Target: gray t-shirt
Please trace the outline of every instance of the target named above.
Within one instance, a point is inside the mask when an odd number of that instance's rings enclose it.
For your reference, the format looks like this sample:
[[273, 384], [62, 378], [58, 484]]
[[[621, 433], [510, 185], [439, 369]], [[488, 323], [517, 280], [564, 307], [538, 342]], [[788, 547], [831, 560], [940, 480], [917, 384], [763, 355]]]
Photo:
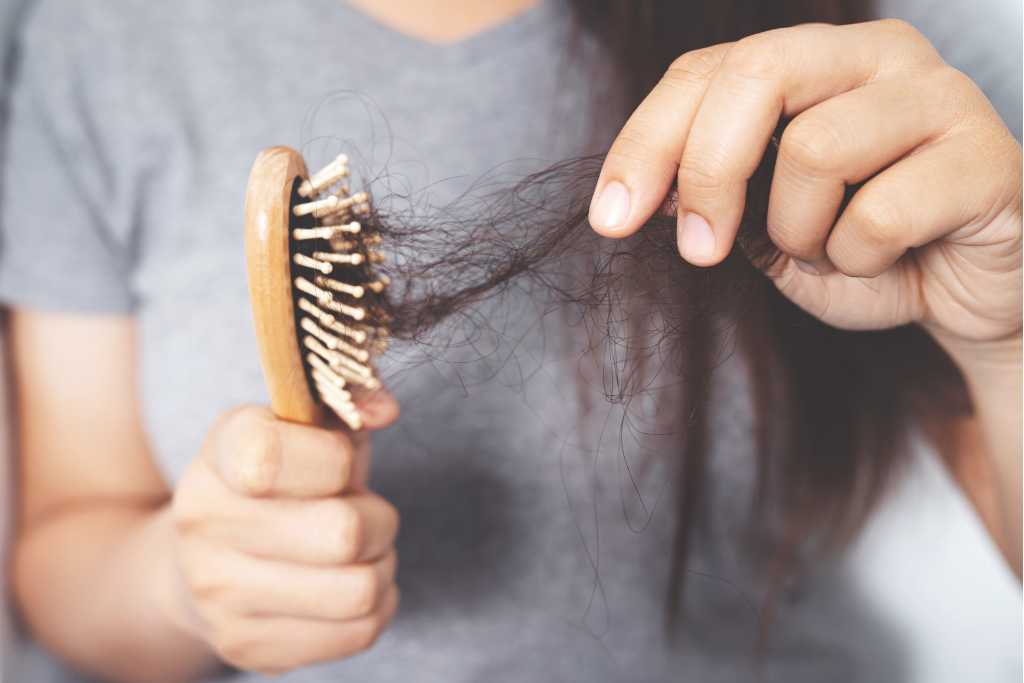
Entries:
[[[626, 114], [622, 104], [601, 89], [609, 68], [596, 46], [581, 38], [563, 2], [549, 0], [505, 23], [454, 45], [433, 45], [399, 34], [336, 0], [120, 2], [40, 2], [24, 32], [22, 66], [16, 86], [0, 256], [0, 299], [20, 306], [76, 312], [133, 314], [139, 323], [142, 411], [156, 460], [171, 484], [181, 475], [217, 414], [241, 402], [267, 401], [251, 325], [242, 243], [242, 200], [249, 166], [261, 148], [282, 143], [302, 148], [312, 167], [344, 148], [368, 177], [386, 178], [374, 187], [438, 206], [458, 196], [482, 175], [513, 177], [609, 141], [591, 137], [589, 121], [599, 112]], [[399, 347], [382, 361], [383, 372], [404, 407], [400, 424], [374, 437], [374, 487], [398, 506], [404, 520], [398, 543], [403, 605], [392, 627], [371, 651], [347, 660], [292, 672], [283, 681], [733, 681], [750, 679], [757, 668], [767, 681], [894, 680], [900, 651], [844, 587], [842, 572], [823, 566], [804, 586], [783, 594], [767, 649], [757, 661], [759, 586], [740, 543], [753, 477], [750, 412], [739, 362], [725, 364], [716, 387], [714, 428], [720, 437], [706, 497], [711, 510], [694, 539], [686, 626], [670, 638], [664, 628], [674, 507], [662, 457], [643, 457], [617, 440], [621, 412], [600, 402], [600, 381], [588, 386], [595, 409], [583, 418], [578, 409], [579, 349], [556, 315], [545, 317], [526, 294], [506, 300], [472, 336], [444, 351]]]

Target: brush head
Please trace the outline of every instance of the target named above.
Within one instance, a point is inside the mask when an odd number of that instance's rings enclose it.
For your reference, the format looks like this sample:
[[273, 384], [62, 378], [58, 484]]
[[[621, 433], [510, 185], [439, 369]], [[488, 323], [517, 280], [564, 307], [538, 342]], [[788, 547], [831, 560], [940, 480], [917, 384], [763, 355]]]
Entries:
[[377, 248], [381, 239], [360, 220], [370, 214], [369, 196], [364, 192], [351, 193], [347, 182], [349, 173], [346, 155], [340, 155], [310, 177], [299, 153], [283, 146], [262, 151], [251, 170], [246, 201], [246, 245], [251, 300], [264, 373], [275, 414], [284, 419], [308, 423], [320, 422], [326, 406], [353, 430], [362, 428], [362, 419], [353, 401], [353, 393], [381, 387], [372, 364], [372, 356], [384, 350], [388, 333], [384, 302], [388, 278], [377, 268], [384, 258]]

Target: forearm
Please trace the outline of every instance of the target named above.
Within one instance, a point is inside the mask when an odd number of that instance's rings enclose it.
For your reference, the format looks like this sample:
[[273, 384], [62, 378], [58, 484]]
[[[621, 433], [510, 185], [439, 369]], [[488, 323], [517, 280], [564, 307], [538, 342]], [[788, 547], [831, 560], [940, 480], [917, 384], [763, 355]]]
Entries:
[[187, 635], [170, 617], [176, 597], [176, 580], [171, 551], [172, 536], [167, 506], [145, 508], [97, 502], [69, 508], [42, 518], [19, 534], [15, 552], [14, 578], [16, 595], [24, 616], [37, 637], [61, 657], [86, 672], [106, 680], [162, 683], [192, 681], [218, 664], [205, 645]]
[[1014, 572], [1020, 579], [1022, 568], [1022, 409], [1022, 371], [1021, 338], [1017, 337], [986, 344], [945, 345], [964, 374], [973, 403], [981, 438], [965, 441], [966, 446], [958, 457], [975, 461], [979, 458], [985, 459], [981, 466], [968, 468], [989, 472], [988, 485], [966, 489], [966, 493], [973, 498], [984, 495], [988, 500], [974, 500], [975, 506], [991, 509], [994, 524], [989, 524], [996, 541]]

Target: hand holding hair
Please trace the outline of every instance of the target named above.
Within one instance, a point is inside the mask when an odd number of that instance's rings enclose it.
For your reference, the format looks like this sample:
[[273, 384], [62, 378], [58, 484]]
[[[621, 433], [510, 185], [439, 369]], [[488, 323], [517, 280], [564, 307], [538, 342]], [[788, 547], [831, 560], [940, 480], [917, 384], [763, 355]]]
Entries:
[[[924, 37], [904, 22], [890, 20], [845, 26], [805, 25], [771, 31], [681, 55], [631, 117], [613, 145], [602, 170], [590, 216], [594, 228], [604, 236], [621, 237], [635, 232], [658, 208], [675, 182], [678, 189], [678, 248], [684, 259], [699, 267], [720, 263], [732, 248], [743, 213], [747, 181], [754, 172], [781, 117], [792, 118], [782, 136], [769, 199], [767, 225], [769, 237], [785, 256], [769, 274], [787, 297], [825, 322], [845, 329], [878, 329], [919, 321], [947, 342], [989, 342], [1020, 337], [1021, 325], [1021, 150], [982, 93], [966, 76], [944, 63]], [[842, 208], [846, 185], [864, 184]]]
[[[267, 673], [282, 672], [307, 664], [350, 656], [372, 645], [397, 609], [396, 557], [393, 545], [399, 518], [392, 504], [366, 489], [369, 451], [367, 431], [348, 433], [281, 421], [263, 407], [247, 406], [225, 413], [211, 430], [199, 456], [188, 469], [175, 493], [171, 510], [179, 587], [169, 605], [171, 621], [209, 646], [221, 659], [239, 668]], [[398, 407], [391, 395], [378, 390], [358, 405], [366, 429], [379, 429], [396, 420]]]
[[[943, 346], [963, 372], [985, 432], [985, 446], [1001, 476], [999, 505], [1005, 526], [1004, 552], [1020, 574], [1021, 328], [1021, 149], [980, 90], [966, 76], [945, 63], [921, 33], [902, 21], [889, 20], [842, 26], [810, 24], [770, 31], [681, 55], [631, 116], [607, 155], [590, 208], [590, 223], [599, 234], [619, 238], [637, 232], [661, 206], [674, 185], [678, 191], [677, 244], [683, 259], [696, 266], [716, 266], [731, 252], [743, 216], [748, 181], [757, 169], [780, 119], [790, 120], [781, 137], [767, 207], [767, 235], [781, 253], [765, 270], [783, 295], [830, 326], [853, 330], [879, 330], [919, 322]], [[846, 203], [847, 186], [863, 183]]]

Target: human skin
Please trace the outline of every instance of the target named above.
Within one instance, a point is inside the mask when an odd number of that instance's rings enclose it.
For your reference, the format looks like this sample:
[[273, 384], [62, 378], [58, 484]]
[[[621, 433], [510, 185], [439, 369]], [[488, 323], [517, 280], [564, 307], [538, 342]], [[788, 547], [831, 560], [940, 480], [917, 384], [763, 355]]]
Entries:
[[[698, 267], [719, 264], [733, 247], [743, 209], [747, 182], [759, 163], [781, 116], [791, 118], [781, 137], [768, 205], [767, 234], [784, 256], [767, 273], [785, 296], [829, 325], [847, 329], [883, 329], [907, 323], [921, 324], [962, 369], [975, 409], [975, 424], [956, 440], [958, 468], [990, 474], [964, 487], [1013, 571], [1021, 576], [1021, 308], [1021, 149], [980, 90], [965, 75], [946, 64], [922, 34], [903, 21], [885, 20], [845, 26], [805, 25], [771, 31], [681, 55], [629, 119], [607, 154], [591, 205], [590, 220], [597, 233], [618, 239], [633, 233], [663, 204], [674, 186], [678, 196], [678, 247], [681, 257]], [[864, 183], [840, 213], [847, 184]]]
[[[238, 408], [212, 426], [204, 447], [173, 491], [155, 468], [139, 414], [136, 328], [130, 317], [80, 316], [14, 310], [9, 327], [16, 391], [19, 439], [18, 528], [13, 562], [17, 602], [35, 634], [59, 655], [106, 681], [195, 681], [224, 660], [248, 669], [273, 672], [344, 656], [367, 646], [386, 624], [398, 595], [392, 585], [394, 520], [387, 504], [363, 490], [366, 445], [330, 431], [284, 425], [257, 407]], [[392, 12], [425, 8], [423, 22], [442, 21], [423, 36], [442, 41], [473, 33], [496, 17], [478, 17], [479, 26], [452, 24], [458, 0], [436, 0], [452, 13], [430, 12], [431, 0], [374, 4], [382, 21]], [[1020, 350], [997, 336], [990, 340], [991, 354], [970, 343], [977, 365], [975, 384], [1000, 383], [1014, 348], [1019, 382]], [[380, 428], [396, 417], [397, 407], [384, 395], [362, 406], [369, 428]], [[977, 391], [987, 402], [980, 413], [1001, 415], [1007, 422], [1000, 429], [1019, 440], [1019, 383], [1016, 414], [998, 410], [998, 392]], [[523, 2], [475, 3], [465, 0], [466, 7], [504, 7], [509, 14], [522, 10]], [[1016, 217], [1017, 297], [1019, 302], [1019, 174]], [[649, 190], [648, 178], [626, 174], [619, 177]], [[683, 150], [680, 145], [664, 188], [666, 193]], [[232, 567], [231, 581], [214, 571], [226, 563]], [[707, 210], [715, 230], [725, 223]], [[313, 489], [322, 479], [332, 484], [328, 488]], [[998, 418], [988, 432], [999, 435]], [[352, 533], [355, 518], [364, 533]]]
[[[64, 314], [15, 309], [8, 318], [18, 435], [17, 524], [13, 568], [14, 598], [35, 636], [66, 661], [102, 680], [137, 683], [177, 683], [200, 680], [226, 662], [242, 669], [271, 674], [352, 655], [370, 647], [390, 621], [398, 605], [393, 542], [399, 521], [394, 507], [364, 487], [370, 457], [366, 435], [345, 435], [336, 424], [322, 429], [279, 422], [262, 406], [240, 406], [213, 423], [200, 453], [172, 490], [157, 470], [141, 423], [137, 371], [137, 330], [132, 317]], [[372, 3], [374, 17], [423, 39], [444, 42], [474, 34], [525, 9], [536, 0], [391, 0]], [[367, 431], [383, 428], [397, 419], [398, 405], [385, 391], [359, 402]]]
[[[76, 666], [107, 681], [181, 681], [197, 679], [223, 663], [271, 674], [314, 662], [346, 657], [368, 648], [388, 624], [397, 606], [395, 538], [399, 521], [395, 507], [365, 487], [369, 468], [368, 434], [347, 434], [336, 424], [321, 428], [283, 422], [261, 406], [243, 406], [225, 413], [210, 428], [202, 448], [172, 491], [156, 470], [138, 415], [135, 325], [131, 318], [17, 311], [10, 317], [9, 336], [14, 364], [19, 440], [18, 521], [13, 576], [17, 600], [35, 635]], [[383, 390], [358, 402], [367, 431], [383, 428], [397, 419], [398, 404]]]

